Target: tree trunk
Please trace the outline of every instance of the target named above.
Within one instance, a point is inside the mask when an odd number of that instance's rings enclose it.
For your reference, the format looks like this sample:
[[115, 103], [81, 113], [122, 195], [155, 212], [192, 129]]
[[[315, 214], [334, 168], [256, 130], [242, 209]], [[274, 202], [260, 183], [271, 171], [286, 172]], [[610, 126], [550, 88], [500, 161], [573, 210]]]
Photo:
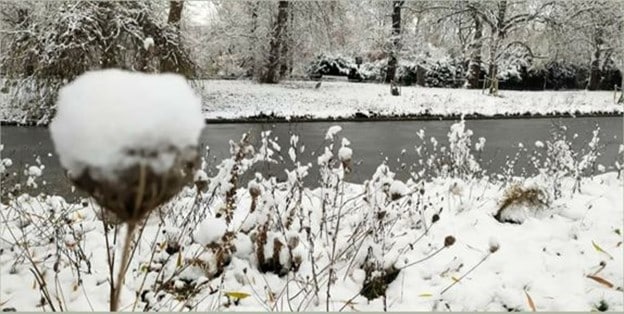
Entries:
[[505, 37], [505, 19], [507, 8], [507, 1], [503, 0], [504, 1], [499, 1], [497, 5], [498, 9], [496, 28], [497, 29], [493, 32], [495, 37], [490, 49], [490, 54], [489, 75], [490, 79], [489, 88], [489, 95], [498, 95], [498, 88], [497, 71], [498, 73], [497, 55], [502, 41]]
[[179, 29], [179, 25], [181, 18], [183, 7], [184, 2], [180, 0], [174, 0], [170, 1], [170, 8], [168, 18], [168, 24], [176, 25], [174, 26]]
[[[168, 72], [175, 73], [187, 72], [180, 67], [180, 62], [185, 62], [182, 60], [178, 60], [179, 56], [172, 51], [169, 51], [169, 45], [165, 44], [162, 46], [158, 47], [160, 60], [160, 72], [164, 73]], [[180, 44], [180, 24], [184, 2], [176, 0], [171, 0], [169, 7], [169, 13], [167, 23], [174, 29], [177, 43]], [[191, 73], [182, 73], [188, 75]]]
[[283, 40], [283, 31], [285, 28], [287, 20], [288, 1], [279, 1], [278, 8], [278, 14], [277, 18], [270, 41], [270, 49], [264, 73], [260, 78], [260, 83], [276, 83], [279, 81], [278, 72], [280, 57], [280, 50]]
[[292, 6], [290, 14], [286, 13], [286, 20], [284, 23], [284, 27], [282, 37], [281, 46], [281, 50], [280, 54], [281, 56], [280, 61], [280, 65], [279, 74], [280, 78], [284, 78], [288, 72], [289, 68], [289, 58], [290, 60], [289, 51], [289, 47], [291, 38], [290, 33], [289, 24], [292, 24]]
[[385, 83], [389, 83], [395, 80], [395, 76], [398, 63], [397, 54], [400, 49], [401, 18], [401, 9], [404, 1], [393, 1], [392, 26], [392, 49], [390, 53], [386, 75], [385, 79]]
[[250, 32], [251, 36], [249, 50], [249, 55], [247, 61], [250, 63], [248, 72], [246, 73], [250, 76], [254, 76], [256, 68], [256, 60], [257, 60], [255, 55], [257, 38], [256, 39], [256, 35], [258, 16], [258, 10], [259, 2], [255, 1], [251, 3], [251, 27]]
[[479, 16], [474, 11], [472, 15], [474, 21], [475, 29], [472, 41], [470, 45], [470, 56], [469, 67], [466, 80], [467, 84], [467, 88], [474, 89], [480, 87], [479, 82], [481, 71], [481, 63], [482, 35], [483, 27], [482, 22]]
[[598, 28], [594, 35], [594, 43], [595, 49], [592, 61], [590, 65], [590, 75], [588, 85], [588, 90], [595, 90], [599, 89], [600, 82], [601, 76], [600, 62], [602, 58], [602, 54], [601, 47], [604, 42], [602, 36], [603, 38], [603, 33], [601, 28]]

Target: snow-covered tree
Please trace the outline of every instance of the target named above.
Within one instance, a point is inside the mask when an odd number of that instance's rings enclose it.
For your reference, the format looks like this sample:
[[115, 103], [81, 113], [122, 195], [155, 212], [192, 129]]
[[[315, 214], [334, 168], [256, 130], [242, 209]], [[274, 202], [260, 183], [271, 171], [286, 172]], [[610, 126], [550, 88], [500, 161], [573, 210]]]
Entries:
[[160, 18], [159, 13], [166, 9], [157, 3], [143, 2], [75, 1], [53, 2], [11, 2], [1, 3], [3, 24], [7, 25], [5, 53], [0, 56], [0, 68], [10, 80], [11, 104], [23, 108], [24, 117], [44, 122], [52, 116], [54, 109], [53, 103], [60, 86], [86, 71], [103, 68], [118, 68], [142, 71], [165, 71], [181, 73], [190, 78], [194, 74], [195, 68], [192, 60], [182, 45], [177, 28], [166, 20]]

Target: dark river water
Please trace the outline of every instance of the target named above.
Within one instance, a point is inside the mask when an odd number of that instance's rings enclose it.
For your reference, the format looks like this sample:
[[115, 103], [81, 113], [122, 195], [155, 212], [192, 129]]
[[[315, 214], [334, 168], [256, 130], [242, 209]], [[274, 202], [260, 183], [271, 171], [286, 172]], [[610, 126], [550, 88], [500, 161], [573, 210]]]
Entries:
[[[214, 174], [216, 164], [229, 156], [229, 140], [239, 140], [244, 132], [251, 132], [254, 142], [259, 143], [261, 131], [272, 130], [271, 136], [281, 147], [282, 162], [278, 164], [259, 164], [246, 175], [248, 179], [256, 170], [265, 176], [274, 175], [281, 179], [285, 177], [284, 169], [291, 169], [293, 164], [288, 156], [288, 151], [291, 134], [299, 135], [299, 145], [305, 145], [305, 152], [298, 155], [298, 160], [304, 163], [311, 162], [313, 167], [307, 180], [312, 186], [318, 181], [316, 160], [327, 144], [325, 135], [329, 127], [339, 125], [343, 130], [337, 134], [336, 151], [342, 138], [347, 138], [353, 151], [354, 168], [347, 180], [358, 184], [371, 177], [378, 165], [385, 161], [397, 174], [397, 178], [405, 180], [409, 177], [410, 168], [417, 171], [420, 166], [415, 165], [419, 157], [414, 148], [424, 143], [416, 134], [422, 129], [425, 133], [425, 141], [431, 149], [430, 137], [434, 137], [441, 146], [448, 146], [448, 133], [454, 121], [437, 121], [322, 122], [284, 123], [254, 123], [208, 124], [201, 135], [201, 147], [208, 147], [208, 174]], [[495, 119], [466, 120], [466, 129], [473, 130], [472, 145], [482, 136], [486, 139], [485, 148], [480, 152], [481, 166], [489, 173], [501, 173], [506, 167], [506, 157], [520, 156], [512, 171], [516, 175], [533, 175], [537, 171], [528, 163], [529, 155], [535, 148], [535, 141], [545, 142], [551, 139], [551, 133], [556, 126], [565, 126], [574, 151], [579, 152], [586, 147], [596, 126], [600, 126], [600, 144], [603, 148], [597, 162], [612, 170], [623, 136], [623, 117], [602, 117], [590, 118]], [[35, 127], [1, 126], [0, 138], [3, 145], [2, 158], [11, 158], [10, 177], [4, 179], [2, 183], [8, 185], [24, 180], [23, 171], [26, 165], [34, 165], [37, 155], [45, 166], [42, 177], [38, 181], [39, 187], [28, 192], [35, 193], [42, 192], [59, 194], [74, 199], [59, 163], [47, 128]], [[528, 151], [521, 151], [520, 142]]]

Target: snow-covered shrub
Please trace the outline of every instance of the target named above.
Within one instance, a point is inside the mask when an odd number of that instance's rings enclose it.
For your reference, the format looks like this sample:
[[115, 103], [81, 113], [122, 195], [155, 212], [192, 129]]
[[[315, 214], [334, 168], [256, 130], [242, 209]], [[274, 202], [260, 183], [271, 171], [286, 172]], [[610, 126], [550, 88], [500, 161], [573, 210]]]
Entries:
[[[461, 121], [452, 125], [449, 134], [448, 132], [449, 146], [449, 155], [450, 159], [449, 170], [452, 176], [464, 178], [468, 178], [477, 174], [482, 170], [472, 152], [471, 138], [473, 134], [472, 130], [465, 128], [465, 120], [462, 119]], [[484, 142], [482, 140], [479, 145], [483, 146]]]
[[586, 78], [579, 78], [579, 74], [584, 72], [580, 71], [579, 67], [567, 62], [558, 62], [554, 61], [548, 63], [544, 66], [544, 70], [547, 72], [545, 86], [546, 89], [552, 89], [556, 90], [563, 89], [575, 89], [584, 88], [584, 82]]
[[352, 69], [357, 71], [357, 66], [353, 58], [340, 55], [336, 55], [320, 54], [307, 66], [306, 70], [306, 74], [310, 77], [317, 77], [323, 75], [344, 76], [348, 76]]
[[427, 87], [459, 88], [464, 85], [465, 71], [463, 64], [460, 60], [448, 58], [434, 61], [430, 61], [424, 66], [427, 70], [425, 76], [425, 83]]
[[571, 192], [581, 191], [583, 178], [589, 175], [594, 175], [599, 167], [596, 162], [602, 149], [602, 145], [600, 145], [600, 128], [596, 126], [592, 133], [592, 137], [586, 146], [582, 146], [577, 150], [573, 149], [573, 143], [566, 134], [567, 129], [563, 126], [557, 126], [551, 133], [551, 139], [544, 144], [541, 141], [536, 143], [536, 149], [531, 159], [534, 166], [549, 183], [549, 193], [555, 199], [562, 197], [562, 190], [561, 182], [564, 177], [570, 177], [576, 180]]
[[[6, 33], [8, 43], [4, 53], [0, 57], [0, 68], [10, 82], [9, 97], [11, 105], [21, 112], [25, 121], [47, 123], [54, 114], [54, 103], [60, 88], [68, 81], [87, 71], [105, 68], [121, 68], [131, 70], [150, 72], [175, 72], [190, 77], [196, 72], [193, 62], [183, 46], [179, 34], [176, 29], [157, 16], [157, 4], [144, 2], [107, 2], [97, 1], [42, 3], [23, 1], [2, 4], [4, 10], [11, 12], [20, 11], [24, 20], [7, 23], [12, 31]], [[144, 43], [147, 38], [151, 38], [155, 45], [146, 49]]]
[[613, 90], [615, 85], [621, 89], [622, 81], [622, 77], [624, 74], [617, 66], [615, 62], [612, 58], [607, 59], [601, 67], [600, 71], [601, 75], [600, 83], [598, 88], [601, 90]]
[[360, 65], [359, 72], [361, 76], [362, 74], [363, 79], [367, 81], [382, 82], [385, 78], [387, 67], [387, 63], [388, 63], [387, 59], [380, 59], [382, 60], [377, 60], [369, 62], [366, 62]]

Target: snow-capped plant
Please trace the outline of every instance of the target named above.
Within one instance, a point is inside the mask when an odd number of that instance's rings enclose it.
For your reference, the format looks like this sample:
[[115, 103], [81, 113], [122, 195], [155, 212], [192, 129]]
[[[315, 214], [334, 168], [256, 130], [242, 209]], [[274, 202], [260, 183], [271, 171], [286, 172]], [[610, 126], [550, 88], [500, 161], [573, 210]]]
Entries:
[[541, 141], [535, 144], [536, 148], [534, 154], [530, 158], [532, 163], [540, 172], [550, 184], [550, 193], [556, 199], [561, 198], [561, 180], [565, 177], [570, 176], [575, 179], [575, 183], [572, 192], [580, 191], [582, 183], [583, 177], [594, 173], [598, 168], [596, 162], [602, 149], [600, 144], [600, 128], [596, 127], [592, 132], [592, 137], [585, 147], [581, 147], [579, 151], [573, 149], [573, 142], [566, 136], [566, 127], [560, 126], [551, 132], [551, 140], [546, 141], [545, 147]]
[[117, 311], [123, 281], [129, 262], [131, 245], [137, 225], [157, 207], [172, 198], [183, 186], [191, 181], [199, 160], [197, 144], [203, 125], [200, 100], [182, 77], [173, 74], [153, 75], [125, 72], [116, 69], [85, 73], [59, 91], [58, 110], [50, 127], [51, 136], [62, 165], [67, 171], [68, 178], [79, 188], [90, 194], [104, 210], [127, 225], [127, 230], [122, 259], [115, 286], [111, 288], [110, 310]]
[[[465, 120], [462, 119], [461, 121], [452, 125], [449, 134], [448, 132], [450, 163], [450, 171], [453, 177], [469, 178], [480, 172], [481, 168], [471, 151], [471, 139], [473, 132], [469, 129], [465, 129]], [[482, 146], [485, 142], [480, 142]]]

